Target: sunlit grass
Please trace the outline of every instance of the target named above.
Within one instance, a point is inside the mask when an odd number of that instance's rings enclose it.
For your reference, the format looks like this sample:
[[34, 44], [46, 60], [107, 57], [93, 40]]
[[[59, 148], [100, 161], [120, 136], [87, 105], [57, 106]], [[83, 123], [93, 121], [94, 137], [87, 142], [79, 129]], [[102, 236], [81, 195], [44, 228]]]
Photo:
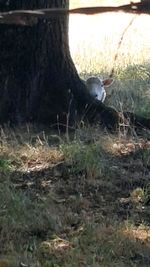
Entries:
[[[79, 72], [94, 73], [92, 72], [99, 73], [104, 70], [109, 72], [115, 64], [116, 69], [121, 68], [125, 69], [128, 65], [141, 64], [149, 61], [150, 48], [149, 44], [150, 40], [149, 26], [150, 20], [149, 16], [143, 15], [139, 16], [134, 15], [130, 14], [126, 14], [122, 13], [110, 13], [98, 15], [91, 16], [81, 15], [74, 15], [70, 16], [70, 33], [69, 31], [71, 53], [79, 71]], [[117, 52], [119, 42], [125, 29], [129, 24], [133, 16], [135, 16], [133, 23], [126, 32], [120, 48]], [[118, 53], [118, 57], [115, 63], [114, 61], [114, 57], [116, 53]]]
[[[100, 132], [100, 129], [93, 127], [78, 129], [75, 134], [73, 140], [66, 143], [66, 138], [62, 139], [55, 145], [49, 132], [41, 133], [30, 126], [12, 130], [8, 128], [2, 128], [0, 139], [1, 146], [0, 191], [0, 226], [1, 230], [0, 241], [0, 266], [10, 267], [4, 263], [11, 262], [11, 267], [21, 266], [20, 262], [33, 267], [49, 267], [54, 266], [61, 267], [85, 266], [98, 267], [143, 266], [150, 263], [148, 247], [149, 237], [149, 227], [140, 229], [136, 224], [140, 221], [140, 209], [144, 212], [145, 220], [149, 221], [149, 207], [145, 206], [149, 199], [149, 184], [138, 188], [136, 184], [140, 182], [140, 178], [135, 176], [133, 171], [127, 170], [136, 164], [136, 168], [144, 168], [141, 175], [146, 179], [149, 166], [149, 156], [148, 143], [137, 140], [115, 136]], [[124, 162], [120, 166], [121, 155], [128, 155], [131, 161]], [[129, 154], [137, 151], [137, 161]], [[124, 222], [124, 217], [130, 219], [128, 223]], [[123, 185], [127, 183], [127, 188]], [[143, 149], [144, 145], [148, 148]], [[134, 183], [135, 189], [132, 189]]]
[[[73, 137], [66, 139], [49, 131], [36, 129], [29, 124], [21, 128], [14, 129], [6, 128], [1, 128], [0, 135], [0, 267], [19, 266], [44, 267], [74, 267], [78, 266], [105, 267], [150, 266], [150, 254], [149, 250], [150, 238], [149, 216], [150, 212], [149, 207], [150, 192], [149, 179], [150, 157], [149, 142], [139, 138], [136, 134], [130, 136], [120, 132], [117, 136], [102, 131], [97, 127], [84, 127], [77, 129]], [[123, 31], [133, 16], [120, 13], [116, 14], [104, 14], [91, 17], [74, 15], [70, 19], [70, 43], [72, 56], [81, 76], [86, 77], [90, 75], [108, 75], [115, 66], [115, 83], [108, 93], [110, 97], [105, 102], [119, 110], [130, 110], [150, 117], [150, 84], [149, 45], [150, 37], [148, 16], [138, 16], [127, 32], [118, 53], [119, 53], [117, 60], [114, 64], [114, 57]], [[81, 1], [84, 4], [92, 5], [94, 1]], [[106, 1], [95, 1], [98, 4]], [[112, 0], [106, 2], [112, 5]]]
[[[14, 131], [12, 129], [5, 127], [7, 128], [1, 129], [0, 138], [0, 170], [7, 170], [11, 168], [15, 170], [22, 171], [22, 172], [26, 171], [41, 170], [48, 167], [50, 163], [54, 164], [59, 161], [63, 160], [63, 154], [58, 149], [54, 143], [50, 148], [49, 142], [54, 142], [56, 141], [55, 137], [59, 140], [59, 137], [52, 135], [47, 138], [43, 132], [36, 134], [33, 132], [33, 128], [29, 129], [29, 127], [23, 127], [23, 129], [19, 128]], [[26, 134], [24, 135], [23, 131], [26, 131]]]
[[[102, 77], [106, 77], [111, 74], [112, 70], [114, 71], [113, 76], [116, 82], [113, 84], [112, 90], [108, 91], [109, 99], [107, 97], [107, 103], [120, 111], [127, 110], [149, 117], [150, 115], [150, 63], [150, 33], [149, 29], [150, 21], [150, 16], [146, 15], [140, 15], [126, 14], [122, 12], [117, 13], [108, 13], [90, 16], [82, 15], [70, 15], [69, 33], [70, 51], [77, 69], [81, 77], [85, 78], [91, 75], [96, 75]], [[88, 5], [98, 5], [97, 1], [88, 2]], [[75, 1], [79, 6], [83, 4], [83, 1]], [[99, 5], [104, 3], [109, 1], [102, 1]], [[132, 19], [134, 19], [129, 27], [128, 27]], [[121, 46], [118, 45], [121, 40]], [[87, 3], [84, 2], [85, 7]]]
[[46, 267], [55, 266], [60, 266], [63, 264], [64, 267], [86, 266], [97, 267], [101, 266], [106, 267], [119, 266], [117, 267], [136, 266], [149, 266], [149, 250], [145, 244], [141, 244], [143, 240], [146, 244], [146, 237], [148, 240], [149, 234], [149, 230], [141, 224], [140, 228], [133, 225], [129, 225], [128, 223], [116, 225], [115, 223], [111, 222], [111, 225], [107, 226], [102, 220], [101, 224], [88, 224], [80, 229], [80, 233], [70, 239], [71, 242], [58, 238], [52, 239], [42, 243], [39, 250], [39, 255], [42, 266]]

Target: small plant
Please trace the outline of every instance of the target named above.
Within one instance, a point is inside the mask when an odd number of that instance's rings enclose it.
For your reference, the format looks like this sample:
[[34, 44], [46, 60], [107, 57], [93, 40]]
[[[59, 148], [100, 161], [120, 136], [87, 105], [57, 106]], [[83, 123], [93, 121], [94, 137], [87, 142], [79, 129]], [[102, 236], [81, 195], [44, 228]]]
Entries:
[[131, 194], [131, 201], [138, 204], [138, 203], [142, 203], [142, 205], [145, 204], [149, 204], [150, 200], [150, 184], [147, 184], [146, 187], [142, 188], [140, 188], [140, 187], [133, 190]]
[[131, 200], [135, 203], [143, 202], [145, 197], [145, 194], [144, 189], [140, 188], [136, 188], [136, 189], [132, 191], [131, 196]]
[[150, 149], [146, 148], [144, 148], [143, 150], [142, 148], [141, 155], [144, 167], [145, 166], [146, 167], [150, 167]]
[[150, 202], [150, 184], [147, 184], [147, 185], [144, 190], [144, 202], [145, 204], [149, 204]]
[[11, 160], [4, 157], [0, 157], [0, 170], [3, 171], [8, 171], [11, 169], [12, 163], [11, 165]]
[[64, 154], [66, 160], [71, 166], [71, 171], [74, 173], [80, 173], [85, 172], [88, 178], [94, 178], [97, 176], [101, 174], [105, 166], [105, 162], [103, 152], [101, 146], [94, 143], [89, 145], [85, 145], [84, 143], [78, 141], [74, 141], [73, 143], [67, 144], [62, 145], [61, 148]]

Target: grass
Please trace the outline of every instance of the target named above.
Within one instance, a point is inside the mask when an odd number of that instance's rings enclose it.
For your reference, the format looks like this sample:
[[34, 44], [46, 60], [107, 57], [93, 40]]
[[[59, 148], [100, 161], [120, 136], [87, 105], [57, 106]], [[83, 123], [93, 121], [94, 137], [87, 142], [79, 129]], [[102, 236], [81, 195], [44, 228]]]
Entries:
[[1, 157], [0, 160], [0, 170], [2, 170], [6, 171], [10, 169], [11, 167], [11, 161], [7, 159], [6, 159], [3, 157]]
[[[70, 29], [69, 33], [70, 41], [70, 48], [73, 59], [81, 77], [84, 78], [94, 75], [101, 77], [108, 77], [111, 73], [113, 69], [114, 73], [113, 75], [115, 82], [112, 87], [108, 91], [107, 103], [120, 111], [124, 110], [133, 111], [144, 116], [149, 117], [150, 113], [150, 86], [149, 88], [150, 80], [150, 69], [149, 60], [150, 50], [149, 46], [150, 40], [150, 36], [148, 26], [150, 22], [149, 16], [145, 15], [136, 15], [120, 13], [108, 13], [93, 16], [75, 15], [70, 16]], [[81, 6], [106, 4], [113, 5], [118, 4], [118, 1], [101, 1], [101, 3], [97, 1], [88, 1], [88, 3], [81, 1]], [[79, 5], [79, 1], [71, 1], [71, 7], [77, 6]], [[124, 4], [129, 1], [119, 1], [119, 4]], [[134, 20], [128, 29], [129, 24], [134, 17]], [[121, 40], [121, 45], [118, 44]]]
[[[97, 127], [83, 126], [76, 130], [73, 136], [64, 136], [46, 129], [36, 128], [31, 125], [27, 125], [13, 130], [8, 127], [1, 128], [0, 133], [0, 267], [26, 266], [37, 267], [83, 267], [87, 266], [94, 267], [127, 267], [150, 266], [150, 210], [149, 206], [150, 196], [150, 152], [149, 133], [144, 132], [144, 137], [137, 136], [133, 128], [130, 135], [125, 130], [119, 132], [116, 136], [102, 131]], [[148, 29], [149, 21], [149, 16], [138, 16], [126, 33], [118, 53], [117, 62], [113, 60], [123, 31], [131, 19], [133, 15], [119, 14], [108, 14], [91, 17], [73, 15], [70, 19], [70, 46], [72, 55], [81, 77], [85, 78], [91, 75], [107, 77], [114, 66], [115, 83], [108, 93], [107, 104], [112, 106], [119, 110], [133, 111], [145, 116], [150, 117], [150, 108], [149, 104], [150, 96], [149, 86], [150, 82], [149, 47], [150, 34]], [[72, 6], [79, 5], [79, 1], [71, 1]], [[95, 1], [95, 6], [100, 1]], [[86, 1], [82, 1], [82, 6]], [[92, 2], [88, 1], [89, 6]]]
[[[41, 135], [30, 126], [27, 130], [18, 128], [13, 132], [9, 129], [3, 129], [1, 157], [13, 164], [6, 168], [4, 163], [0, 171], [0, 230], [0, 255], [0, 266], [18, 266], [22, 263], [31, 266], [91, 266], [149, 266], [149, 257], [150, 253], [149, 246], [149, 190], [148, 173], [150, 160], [149, 148], [147, 142], [136, 137], [127, 138], [119, 136], [112, 136], [100, 133], [99, 128], [92, 128], [78, 129], [72, 141], [66, 141], [65, 137], [55, 143], [50, 140], [53, 136], [49, 131]], [[17, 160], [12, 161], [12, 155]]]
[[71, 171], [73, 174], [78, 173], [82, 173], [82, 171], [86, 172], [88, 178], [92, 178], [93, 176], [94, 180], [98, 174], [99, 175], [105, 167], [106, 164], [104, 158], [103, 153], [103, 149], [102, 151], [101, 146], [95, 143], [91, 145], [86, 145], [81, 142], [79, 142], [75, 140], [75, 142], [73, 142], [67, 145], [68, 144], [63, 145], [61, 148], [66, 157], [66, 160], [70, 162], [68, 163], [71, 164]]

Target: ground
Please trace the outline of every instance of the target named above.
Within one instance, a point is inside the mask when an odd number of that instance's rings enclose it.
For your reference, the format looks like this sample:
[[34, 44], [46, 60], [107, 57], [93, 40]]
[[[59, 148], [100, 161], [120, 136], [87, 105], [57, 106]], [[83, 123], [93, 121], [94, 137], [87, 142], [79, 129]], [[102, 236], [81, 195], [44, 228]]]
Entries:
[[[150, 196], [150, 142], [145, 138], [127, 136], [102, 134], [99, 128], [78, 129], [73, 136], [60, 136], [50, 132], [39, 132], [28, 124], [27, 128], [13, 130], [6, 128], [1, 131], [1, 137], [0, 178], [1, 187], [0, 191], [1, 207], [0, 217], [1, 237], [0, 241], [1, 255], [0, 266], [20, 266], [19, 262], [27, 266], [142, 266], [150, 266], [150, 230], [149, 226], [150, 222], [149, 216], [150, 210], [149, 206]], [[7, 260], [7, 265], [2, 265]]]
[[[134, 128], [122, 125], [117, 133], [111, 134], [97, 126], [92, 127], [81, 123], [77, 129], [69, 134], [67, 128], [65, 133], [61, 134], [59, 130], [54, 132], [49, 128], [41, 126], [25, 125], [19, 128], [12, 129], [8, 125], [0, 128], [0, 267], [20, 266], [43, 267], [121, 267], [150, 266], [150, 132], [146, 130], [137, 133]], [[149, 46], [150, 36], [148, 28], [150, 17], [146, 16], [137, 16], [125, 34], [119, 50], [118, 45], [124, 30], [132, 19], [132, 15], [120, 13], [89, 17], [79, 15], [77, 20], [74, 14], [70, 19], [70, 41], [71, 53], [80, 75], [83, 79], [92, 75], [107, 77], [115, 66], [114, 77], [115, 81], [107, 96], [106, 104], [114, 107], [119, 111], [131, 111], [149, 117], [150, 113], [150, 83]], [[117, 51], [117, 61], [113, 60]], [[76, 27], [81, 30], [77, 34]]]

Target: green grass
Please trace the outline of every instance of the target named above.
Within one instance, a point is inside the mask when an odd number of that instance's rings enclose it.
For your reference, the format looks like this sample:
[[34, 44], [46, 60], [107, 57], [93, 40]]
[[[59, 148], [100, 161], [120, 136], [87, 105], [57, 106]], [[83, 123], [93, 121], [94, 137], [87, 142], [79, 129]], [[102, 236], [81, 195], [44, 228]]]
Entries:
[[150, 253], [149, 248], [149, 184], [148, 180], [149, 156], [149, 150], [145, 141], [132, 136], [131, 139], [119, 136], [113, 136], [101, 133], [100, 129], [88, 127], [77, 130], [71, 142], [62, 137], [58, 144], [48, 143], [51, 138], [49, 131], [39, 138], [41, 142], [35, 142], [39, 137], [31, 127], [28, 133], [22, 129], [17, 129], [12, 134], [10, 130], [4, 129], [5, 134], [1, 138], [2, 148], [0, 157], [8, 160], [12, 155], [16, 159], [6, 173], [4, 166], [1, 170], [0, 189], [0, 245], [1, 249], [0, 258], [0, 266], [19, 266], [20, 262], [34, 267], [45, 266], [90, 266], [94, 267], [101, 266], [148, 266]]
[[87, 176], [87, 179], [93, 177], [93, 179], [94, 179], [103, 172], [104, 168], [106, 167], [106, 163], [104, 157], [104, 152], [100, 144], [96, 144], [96, 143], [89, 145], [85, 145], [84, 143], [77, 141], [76, 141], [67, 145], [67, 144], [61, 146], [61, 148], [64, 154], [65, 158], [69, 163], [71, 166], [71, 170], [72, 174], [85, 172]]
[[[61, 264], [66, 267], [74, 266], [84, 266], [88, 265], [93, 267], [104, 266], [110, 267], [113, 266], [148, 266], [149, 262], [149, 252], [148, 248], [144, 248], [141, 241], [135, 241], [134, 237], [131, 238], [132, 230], [132, 226], [127, 224], [123, 225], [115, 225], [111, 223], [111, 226], [106, 227], [105, 222], [100, 225], [87, 225], [82, 231], [79, 236], [77, 236], [71, 240], [70, 244], [70, 248], [68, 248], [68, 255], [64, 252], [62, 255], [56, 248], [55, 256], [52, 260], [52, 251], [53, 243], [57, 241], [51, 240], [42, 246], [40, 248], [39, 254], [42, 253], [46, 255], [47, 253], [47, 258], [46, 263], [41, 266], [62, 266]], [[137, 233], [139, 230], [137, 228]]]
[[11, 161], [10, 160], [5, 158], [6, 157], [0, 157], [0, 170], [7, 171], [11, 168]]
[[[150, 210], [149, 206], [150, 190], [149, 180], [150, 154], [148, 138], [138, 137], [133, 130], [132, 137], [121, 131], [115, 137], [103, 131], [97, 127], [83, 126], [75, 131], [74, 136], [60, 136], [48, 130], [34, 129], [31, 124], [14, 130], [4, 127], [0, 132], [0, 267], [18, 267], [22, 265], [34, 267], [83, 267], [87, 266], [94, 267], [139, 267], [150, 266], [150, 248], [149, 244], [150, 228]], [[149, 45], [150, 36], [149, 31], [149, 16], [138, 16], [127, 32], [118, 53], [117, 62], [113, 61], [123, 30], [127, 27], [132, 15], [120, 14], [109, 14], [90, 17], [82, 16], [71, 16], [70, 21], [70, 47], [72, 56], [81, 77], [85, 78], [91, 75], [107, 77], [114, 66], [114, 76], [115, 82], [108, 92], [106, 103], [120, 111], [126, 110], [135, 112], [146, 117], [150, 117], [150, 82]], [[71, 6], [80, 5], [79, 1], [72, 1]], [[88, 5], [93, 5], [93, 1], [89, 1]], [[95, 1], [95, 5], [99, 5], [99, 1]], [[85, 1], [81, 1], [84, 6]]]
[[[149, 117], [150, 115], [150, 86], [149, 88], [150, 80], [150, 67], [149, 63], [150, 47], [149, 49], [150, 36], [148, 26], [150, 22], [149, 16], [136, 16], [132, 24], [125, 33], [123, 36], [124, 29], [125, 31], [134, 15], [121, 13], [108, 13], [92, 16], [70, 15], [70, 29], [69, 33], [70, 41], [70, 48], [72, 56], [79, 73], [82, 78], [86, 78], [92, 75], [95, 75], [99, 77], [108, 77], [113, 69], [115, 82], [112, 87], [108, 91], [108, 97], [106, 103], [114, 107], [119, 111], [126, 111], [135, 112], [142, 116]], [[113, 4], [118, 4], [118, 1], [103, 1], [100, 3], [97, 1], [92, 1], [88, 3], [88, 5]], [[72, 7], [79, 5], [87, 6], [86, 1], [74, 1], [70, 3]], [[127, 3], [127, 1], [119, 1], [120, 4]], [[121, 40], [121, 46], [118, 45]]]

